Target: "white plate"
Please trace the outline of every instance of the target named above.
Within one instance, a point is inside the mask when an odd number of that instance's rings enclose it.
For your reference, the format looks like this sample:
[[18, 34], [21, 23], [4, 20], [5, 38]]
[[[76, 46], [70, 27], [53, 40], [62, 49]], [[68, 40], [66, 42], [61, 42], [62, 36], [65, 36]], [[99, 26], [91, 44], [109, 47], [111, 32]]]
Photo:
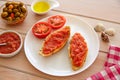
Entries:
[[[99, 41], [98, 37], [96, 33], [91, 26], [77, 18], [78, 17], [69, 16], [65, 16], [66, 20], [67, 21], [65, 25], [69, 25], [71, 29], [71, 36], [76, 32], [77, 32], [81, 33], [84, 37], [87, 43], [88, 47], [88, 53], [85, 63], [83, 67], [76, 71], [73, 71], [71, 68], [70, 59], [69, 61], [68, 52], [68, 44], [69, 42], [64, 46], [62, 50], [61, 50], [55, 54], [51, 56], [47, 57], [44, 57], [39, 54], [39, 51], [42, 45], [42, 43], [44, 39], [39, 39], [35, 37], [32, 33], [31, 28], [29, 31], [26, 36], [24, 45], [25, 53], [28, 59], [33, 66], [40, 71], [41, 71], [47, 74], [57, 76], [68, 76], [76, 74], [81, 72], [88, 68], [88, 67], [92, 65], [92, 64], [95, 60], [98, 54], [99, 48]], [[41, 20], [43, 21], [47, 19], [46, 17], [45, 19]]]

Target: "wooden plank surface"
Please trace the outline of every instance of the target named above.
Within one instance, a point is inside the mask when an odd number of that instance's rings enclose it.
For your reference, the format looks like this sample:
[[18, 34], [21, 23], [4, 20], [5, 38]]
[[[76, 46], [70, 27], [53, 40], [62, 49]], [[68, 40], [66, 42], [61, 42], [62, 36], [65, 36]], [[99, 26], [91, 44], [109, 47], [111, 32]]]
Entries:
[[[23, 23], [19, 25], [13, 26], [6, 25], [5, 22], [4, 24], [0, 18], [0, 25], [1, 23], [0, 30], [0, 31], [7, 30], [13, 30], [17, 31], [22, 35], [23, 39], [24, 39], [28, 31], [32, 26], [33, 24], [39, 20], [40, 20], [49, 16], [58, 14], [65, 15], [75, 16], [91, 25], [93, 29], [98, 23], [103, 23], [106, 29], [110, 28], [114, 28], [116, 31], [116, 32], [115, 36], [111, 37], [110, 38], [110, 42], [108, 43], [103, 42], [100, 37], [100, 33], [97, 33], [100, 41], [100, 51], [98, 56], [94, 63], [86, 70], [76, 75], [65, 77], [60, 77], [52, 76], [42, 73], [44, 72], [39, 71], [31, 65], [27, 58], [26, 57], [24, 50], [24, 45], [23, 47], [19, 54], [16, 55], [16, 56], [9, 58], [1, 58], [0, 56], [0, 80], [10, 80], [8, 79], [17, 80], [22, 80], [20, 79], [27, 80], [34, 80], [32, 79], [39, 80], [83, 80], [88, 77], [95, 73], [104, 69], [104, 63], [106, 60], [107, 53], [108, 51], [109, 45], [115, 45], [120, 46], [119, 42], [120, 42], [119, 36], [120, 34], [120, 25], [119, 23], [120, 19], [119, 12], [120, 12], [118, 8], [120, 7], [119, 4], [120, 1], [118, 0], [109, 0], [109, 5], [108, 2], [107, 4], [108, 0], [103, 1], [95, 0], [77, 0], [73, 3], [76, 5], [72, 6], [71, 5], [73, 1], [63, 0], [65, 1], [60, 0], [59, 1], [61, 5], [60, 7], [55, 9], [51, 11], [47, 14], [42, 16], [39, 16], [35, 14], [31, 11], [30, 6], [28, 6], [28, 11], [29, 13], [27, 17]], [[27, 4], [30, 4], [32, 0], [21, 0]], [[105, 15], [102, 13], [110, 13], [108, 12], [113, 11], [113, 13], [108, 14], [110, 15], [105, 14]], [[112, 9], [107, 10], [108, 7]], [[102, 5], [103, 7], [100, 6]], [[101, 13], [98, 12], [100, 11]], [[2, 2], [4, 2], [3, 0]], [[97, 5], [97, 9], [96, 7]], [[93, 44], [95, 44], [94, 42]], [[77, 7], [78, 6], [80, 7]], [[104, 7], [106, 8], [103, 8]], [[112, 15], [114, 16], [111, 16]]]
[[[58, 0], [60, 4], [60, 5], [59, 7], [54, 9], [55, 10], [62, 12], [66, 12], [72, 14], [80, 15], [81, 16], [88, 17], [96, 19], [108, 21], [118, 23], [120, 24], [120, 15], [119, 17], [120, 11], [120, 0], [73, 0], [75, 1], [71, 0]], [[32, 2], [32, 0], [20, 0], [28, 4], [31, 4]]]
[[38, 76], [34, 76], [30, 74], [28, 74], [18, 71], [7, 68], [6, 68], [2, 66], [0, 66], [0, 80], [49, 80], [49, 79]]
[[99, 19], [103, 19], [106, 20], [120, 23], [120, 18], [119, 13], [120, 15], [120, 9], [119, 11], [120, 7], [120, 1], [118, 0], [76, 0], [73, 2], [72, 0], [68, 0], [62, 1], [64, 0], [57, 0], [59, 1], [61, 5], [60, 7], [55, 10], [58, 10], [68, 12], [78, 14], [83, 16], [95, 18]]

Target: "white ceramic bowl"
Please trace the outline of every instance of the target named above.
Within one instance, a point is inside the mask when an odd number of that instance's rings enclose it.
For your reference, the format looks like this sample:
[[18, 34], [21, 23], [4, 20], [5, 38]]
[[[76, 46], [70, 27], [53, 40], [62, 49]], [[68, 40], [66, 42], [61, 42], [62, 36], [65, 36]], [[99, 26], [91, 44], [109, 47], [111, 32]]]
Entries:
[[[48, 12], [52, 9], [59, 6], [59, 2], [56, 0], [34, 0], [31, 5], [31, 10], [35, 13], [41, 15], [48, 13]], [[43, 12], [36, 12], [33, 7], [34, 7], [34, 5], [38, 2], [44, 2], [48, 3], [49, 7], [50, 5], [49, 9]]]
[[4, 33], [11, 32], [12, 32], [18, 35], [19, 37], [21, 42], [20, 43], [20, 47], [19, 45], [18, 49], [13, 52], [5, 54], [4, 53], [0, 53], [0, 57], [10, 57], [14, 56], [19, 53], [19, 52], [21, 49], [23, 44], [23, 40], [21, 35], [17, 32], [12, 30], [6, 30], [8, 31], [4, 31], [0, 32], [0, 35]]

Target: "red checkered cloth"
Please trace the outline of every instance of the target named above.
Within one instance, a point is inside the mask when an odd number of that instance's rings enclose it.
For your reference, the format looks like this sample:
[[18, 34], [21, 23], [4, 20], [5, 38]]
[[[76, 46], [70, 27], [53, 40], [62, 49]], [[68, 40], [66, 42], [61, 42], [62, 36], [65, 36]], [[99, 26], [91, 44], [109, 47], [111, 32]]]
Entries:
[[109, 67], [117, 64], [120, 65], [120, 47], [115, 46], [111, 45], [109, 48], [109, 51], [107, 57], [107, 61], [105, 63], [105, 67]]
[[93, 75], [86, 79], [87, 80], [120, 80], [120, 66], [119, 65], [115, 65], [110, 67], [105, 67], [105, 69]]
[[112, 45], [109, 47], [109, 51], [107, 57], [107, 61], [105, 62], [105, 66], [104, 70], [101, 71], [87, 78], [86, 80], [120, 80], [120, 47], [117, 47]]

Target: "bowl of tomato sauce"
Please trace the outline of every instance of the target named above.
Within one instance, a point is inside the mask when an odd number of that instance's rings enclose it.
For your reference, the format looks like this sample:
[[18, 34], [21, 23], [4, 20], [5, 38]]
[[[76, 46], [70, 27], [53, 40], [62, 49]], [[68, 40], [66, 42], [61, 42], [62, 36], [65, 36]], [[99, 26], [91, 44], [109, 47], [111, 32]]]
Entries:
[[23, 44], [23, 40], [21, 35], [17, 32], [12, 30], [8, 30], [0, 32], [0, 57], [10, 57], [14, 56], [19, 53], [19, 52], [21, 49]]

